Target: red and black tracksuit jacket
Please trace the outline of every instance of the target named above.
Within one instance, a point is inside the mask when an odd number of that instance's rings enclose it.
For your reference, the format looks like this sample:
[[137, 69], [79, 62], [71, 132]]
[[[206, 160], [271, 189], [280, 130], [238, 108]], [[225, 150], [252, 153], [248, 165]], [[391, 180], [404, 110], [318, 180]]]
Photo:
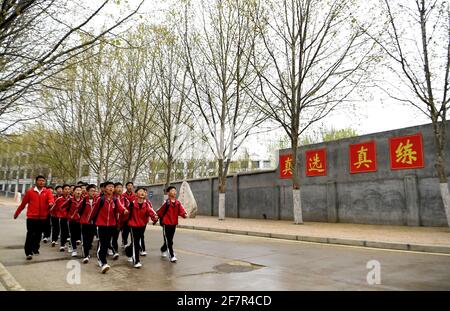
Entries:
[[[95, 226], [103, 226], [110, 227], [118, 225], [116, 218], [118, 212], [122, 216], [125, 210], [125, 208], [119, 199], [114, 199], [114, 197], [108, 198], [104, 196], [98, 199], [94, 204], [94, 209], [92, 213], [90, 221], [95, 219]], [[102, 206], [99, 205], [103, 202]]]
[[50, 211], [51, 215], [57, 218], [67, 218], [68, 212], [69, 202], [71, 202], [72, 198], [70, 195], [66, 197], [62, 196], [61, 196], [56, 199], [53, 206]]
[[[187, 212], [182, 205], [180, 201], [176, 200], [174, 202], [169, 199], [169, 206], [167, 207], [167, 201], [158, 209], [157, 213], [158, 217], [162, 218], [162, 224], [165, 225], [178, 225], [178, 218], [179, 216], [184, 217], [187, 215]], [[167, 212], [166, 213], [165, 209], [168, 208]]]
[[49, 189], [43, 188], [40, 193], [33, 187], [26, 191], [21, 203], [16, 210], [15, 215], [18, 216], [27, 205], [27, 210], [26, 217], [32, 219], [37, 219], [44, 220], [48, 217], [50, 210], [49, 205], [55, 202], [53, 194]]
[[80, 209], [83, 203], [83, 199], [82, 197], [79, 199], [78, 200], [73, 197], [71, 201], [70, 202], [69, 208], [67, 214], [67, 219], [71, 221], [78, 222], [79, 224], [81, 218], [79, 212]]
[[128, 226], [133, 227], [145, 227], [151, 218], [153, 222], [157, 222], [156, 212], [153, 210], [151, 202], [146, 200], [142, 203], [141, 207], [136, 199], [130, 203], [130, 217], [128, 221]]

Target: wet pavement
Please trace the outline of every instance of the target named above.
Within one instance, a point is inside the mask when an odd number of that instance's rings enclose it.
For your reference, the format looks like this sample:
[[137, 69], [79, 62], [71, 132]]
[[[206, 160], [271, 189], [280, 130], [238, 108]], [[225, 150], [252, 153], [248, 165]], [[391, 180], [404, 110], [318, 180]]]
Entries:
[[[143, 268], [134, 269], [123, 254], [116, 262], [110, 256], [108, 260], [112, 268], [107, 274], [101, 274], [95, 258], [89, 264], [83, 265], [80, 258], [74, 261], [67, 252], [62, 253], [46, 244], [41, 244], [40, 256], [36, 256], [30, 261], [26, 261], [23, 250], [25, 234], [25, 218], [23, 214], [16, 222], [11, 218], [15, 208], [2, 204], [0, 208], [0, 262], [25, 290], [156, 290], [160, 291], [171, 290], [450, 290], [450, 255], [418, 253], [404, 251], [373, 249], [350, 246], [330, 245], [201, 231], [178, 229], [175, 235], [174, 246], [179, 262], [173, 263], [160, 257], [159, 247], [162, 243], [162, 234], [160, 226], [149, 226], [145, 234], [148, 256], [142, 258]], [[374, 260], [380, 263], [380, 284], [370, 285], [367, 280], [368, 273], [372, 276], [373, 267], [367, 267], [367, 263]], [[73, 271], [80, 271], [78, 280], [74, 275]], [[6, 286], [0, 281], [0, 289]]]

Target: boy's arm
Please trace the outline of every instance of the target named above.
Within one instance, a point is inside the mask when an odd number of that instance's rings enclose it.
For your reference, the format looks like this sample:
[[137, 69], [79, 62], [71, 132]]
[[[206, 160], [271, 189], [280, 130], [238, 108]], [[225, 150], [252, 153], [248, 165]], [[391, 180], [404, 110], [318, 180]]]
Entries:
[[94, 217], [94, 215], [97, 215], [99, 207], [100, 201], [101, 201], [99, 196], [93, 203], [93, 206], [91, 214], [89, 219], [88, 220], [89, 224], [90, 223], [93, 221]]
[[179, 216], [184, 217], [182, 218], [187, 218], [188, 214], [187, 212], [181, 203], [180, 201], [179, 204]]
[[29, 191], [27, 191], [16, 211], [14, 214], [14, 219], [18, 219], [17, 218], [22, 211], [29, 202]]
[[123, 205], [119, 199], [117, 199], [117, 205], [118, 211], [120, 214], [127, 215], [129, 212]]
[[53, 193], [50, 191], [49, 190], [48, 199], [48, 205], [51, 209], [53, 206], [55, 201]]
[[153, 209], [151, 203], [149, 202], [148, 208], [148, 212], [151, 219], [152, 219], [153, 223], [156, 223], [158, 219], [158, 215], [156, 213]]

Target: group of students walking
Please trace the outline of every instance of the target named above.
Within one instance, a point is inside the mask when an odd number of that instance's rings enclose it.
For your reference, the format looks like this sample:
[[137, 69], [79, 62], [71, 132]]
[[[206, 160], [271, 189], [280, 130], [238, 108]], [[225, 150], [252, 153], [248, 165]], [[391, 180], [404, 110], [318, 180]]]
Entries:
[[73, 186], [66, 184], [55, 188], [45, 187], [46, 183], [45, 177], [40, 175], [36, 177], [34, 186], [27, 190], [21, 202], [14, 215], [15, 220], [26, 206], [27, 210], [26, 219], [27, 232], [24, 249], [26, 258], [30, 260], [39, 253], [41, 239], [45, 243], [51, 242], [51, 247], [56, 247], [59, 238], [59, 252], [68, 251], [72, 257], [78, 257], [80, 248], [82, 262], [86, 264], [90, 261], [93, 242], [97, 237], [97, 258], [102, 273], [106, 273], [110, 268], [107, 262], [108, 254], [115, 260], [119, 258], [118, 240], [121, 233], [122, 245], [128, 258], [135, 268], [141, 268], [140, 256], [146, 256], [145, 243], [145, 229], [150, 220], [155, 224], [159, 221], [162, 227], [164, 243], [161, 249], [161, 257], [167, 257], [172, 263], [177, 261], [173, 248], [173, 240], [179, 216], [186, 218], [188, 214], [181, 203], [176, 199], [177, 191], [172, 185], [165, 190], [168, 198], [156, 212], [147, 198], [147, 190], [143, 187], [139, 187], [135, 190], [132, 182], [125, 183], [126, 193], [121, 183], [106, 182], [100, 184], [100, 189], [95, 185], [81, 182]]

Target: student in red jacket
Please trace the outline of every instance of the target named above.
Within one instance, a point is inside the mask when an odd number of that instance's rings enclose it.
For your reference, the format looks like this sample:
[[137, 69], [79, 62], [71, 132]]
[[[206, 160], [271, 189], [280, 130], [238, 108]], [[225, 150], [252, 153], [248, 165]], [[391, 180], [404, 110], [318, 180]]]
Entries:
[[142, 265], [139, 258], [141, 242], [144, 238], [144, 234], [150, 217], [155, 224], [158, 219], [158, 217], [152, 207], [151, 202], [146, 200], [147, 196], [147, 192], [145, 188], [139, 187], [136, 193], [138, 198], [131, 202], [130, 201], [129, 209], [130, 213], [128, 223], [130, 230], [132, 243], [126, 247], [125, 251], [127, 255], [133, 263], [135, 268], [140, 268]]
[[65, 244], [67, 243], [67, 239], [70, 237], [67, 219], [67, 208], [69, 203], [71, 199], [70, 192], [70, 185], [64, 184], [62, 187], [63, 191], [61, 196], [56, 199], [54, 204], [50, 211], [52, 218], [52, 247], [54, 247], [57, 243], [58, 238], [61, 232], [60, 247], [59, 251], [64, 252], [65, 250]]
[[[42, 241], [46, 244], [50, 239], [51, 233], [51, 216], [49, 212], [44, 227], [43, 233], [43, 237]], [[53, 187], [49, 186], [47, 187], [46, 187], [53, 195], [55, 198], [55, 193]]]
[[102, 273], [105, 273], [111, 268], [107, 263], [106, 257], [108, 248], [111, 244], [111, 240], [114, 233], [117, 229], [117, 213], [124, 214], [128, 214], [128, 211], [125, 209], [120, 201], [113, 197], [114, 191], [114, 182], [104, 182], [104, 195], [99, 198], [95, 203], [93, 212], [90, 221], [93, 221], [98, 228], [99, 244], [97, 254]]
[[47, 217], [49, 214], [49, 209], [54, 205], [54, 198], [52, 193], [48, 190], [45, 187], [46, 180], [44, 176], [40, 175], [35, 178], [35, 186], [27, 191], [14, 215], [14, 219], [17, 219], [22, 210], [27, 206], [26, 222], [27, 228], [26, 240], [24, 247], [25, 253], [27, 260], [31, 260], [33, 255], [39, 255], [40, 242], [45, 225]]
[[[113, 256], [114, 260], [118, 258], [118, 241], [119, 235], [125, 221], [125, 216], [121, 215], [122, 214], [117, 213], [117, 219], [118, 221], [117, 226], [111, 241], [111, 246], [107, 254]], [[123, 187], [122, 183], [118, 182], [114, 184], [114, 194], [113, 196], [121, 202], [123, 206], [127, 209], [129, 203], [127, 199], [123, 196]]]
[[84, 198], [82, 205], [79, 211], [80, 217], [81, 230], [82, 242], [83, 258], [82, 262], [86, 264], [90, 259], [90, 250], [91, 250], [95, 232], [96, 232], [96, 226], [90, 220], [93, 210], [96, 199], [97, 191], [96, 185], [92, 184], [87, 186], [87, 197]]
[[[130, 181], [126, 183], [126, 192], [122, 195], [129, 201], [127, 202], [132, 202], [137, 198], [135, 193], [134, 190], [134, 186], [133, 182]], [[124, 222], [121, 233], [122, 239], [122, 247], [125, 248], [128, 244], [128, 239], [130, 232], [130, 230], [127, 221], [124, 221]]]
[[78, 256], [77, 250], [77, 246], [81, 244], [81, 235], [80, 216], [79, 211], [83, 202], [82, 191], [81, 186], [75, 186], [73, 191], [73, 195], [72, 199], [69, 204], [69, 208], [68, 210], [67, 217], [69, 225], [71, 246], [71, 256], [74, 257]]
[[176, 199], [177, 191], [175, 187], [171, 186], [166, 189], [166, 193], [168, 194], [168, 199], [160, 208], [157, 212], [159, 218], [163, 229], [164, 244], [161, 248], [161, 257], [167, 257], [167, 250], [169, 250], [169, 257], [171, 262], [177, 262], [173, 249], [173, 240], [179, 216], [185, 218], [187, 217], [187, 213], [181, 203]]
[[59, 185], [55, 187], [56, 194], [55, 198], [62, 196], [63, 192], [62, 186]]

